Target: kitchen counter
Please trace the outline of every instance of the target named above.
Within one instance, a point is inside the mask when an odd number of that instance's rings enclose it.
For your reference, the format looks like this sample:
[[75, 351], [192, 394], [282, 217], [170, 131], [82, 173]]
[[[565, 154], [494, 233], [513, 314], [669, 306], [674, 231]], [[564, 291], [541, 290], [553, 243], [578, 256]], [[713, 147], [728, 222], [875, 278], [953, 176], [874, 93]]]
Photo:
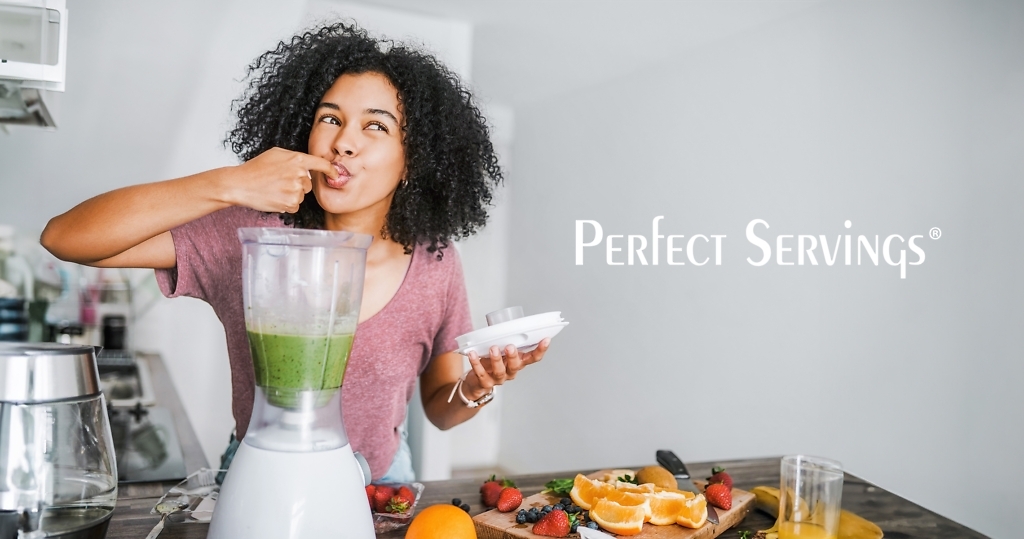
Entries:
[[[854, 512], [878, 524], [888, 539], [937, 539], [986, 538], [981, 534], [852, 475], [846, 474], [843, 491], [843, 508]], [[158, 498], [177, 482], [164, 482], [122, 485], [107, 535], [107, 539], [144, 539], [160, 517], [150, 513]], [[139, 359], [149, 362], [158, 405], [170, 409], [174, 417], [186, 464], [189, 473], [208, 464], [160, 356], [142, 355]], [[719, 464], [727, 467], [737, 488], [748, 489], [758, 485], [778, 486], [779, 482], [779, 457], [706, 463], [690, 463], [688, 467], [696, 478], [707, 477], [712, 467]], [[484, 478], [479, 479], [426, 482], [424, 492], [418, 508], [441, 503], [450, 503], [453, 498], [460, 498], [471, 505], [471, 513], [475, 515], [484, 511], [480, 503], [479, 487]], [[553, 478], [574, 477], [576, 473], [589, 473], [596, 470], [580, 470], [556, 473], [512, 476], [526, 496], [539, 492], [545, 483]], [[207, 524], [171, 522], [161, 534], [160, 539], [205, 539], [208, 528]], [[754, 509], [734, 530], [755, 530], [770, 528], [775, 520]], [[383, 538], [403, 538], [405, 528], [377, 536]], [[636, 469], [652, 462], [634, 466], [615, 466]], [[737, 537], [731, 530], [721, 537]]]

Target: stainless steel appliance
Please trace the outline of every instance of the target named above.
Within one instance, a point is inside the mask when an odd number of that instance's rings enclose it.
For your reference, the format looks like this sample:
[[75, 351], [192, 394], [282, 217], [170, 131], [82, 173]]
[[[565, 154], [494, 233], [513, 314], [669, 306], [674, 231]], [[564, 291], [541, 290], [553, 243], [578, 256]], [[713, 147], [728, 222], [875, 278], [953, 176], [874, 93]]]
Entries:
[[168, 409], [156, 406], [156, 400], [148, 361], [131, 352], [103, 349], [98, 358], [100, 384], [108, 405], [114, 448], [117, 459], [118, 481], [124, 483], [180, 480], [187, 477], [183, 454], [172, 414]]
[[10, 539], [22, 536], [70, 539], [101, 539], [104, 535], [117, 498], [117, 471], [105, 401], [100, 390], [94, 347], [49, 343], [0, 343], [0, 539]]

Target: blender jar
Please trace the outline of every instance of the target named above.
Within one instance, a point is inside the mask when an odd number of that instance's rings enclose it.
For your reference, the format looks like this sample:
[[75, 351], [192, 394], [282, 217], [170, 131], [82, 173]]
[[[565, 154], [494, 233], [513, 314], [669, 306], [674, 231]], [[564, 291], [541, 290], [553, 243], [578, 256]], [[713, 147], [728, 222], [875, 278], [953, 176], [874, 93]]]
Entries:
[[93, 347], [35, 343], [0, 346], [0, 443], [0, 539], [18, 536], [19, 532], [35, 532], [34, 537], [57, 537], [71, 539], [103, 537], [117, 498], [117, 472], [105, 402], [99, 388]]
[[314, 451], [335, 449], [348, 443], [341, 420], [340, 391], [356, 328], [361, 302], [366, 252], [372, 240], [372, 236], [348, 232], [271, 228], [242, 228], [238, 233], [243, 246], [243, 297], [245, 317], [257, 388], [253, 412], [246, 439], [253, 446], [271, 450]]

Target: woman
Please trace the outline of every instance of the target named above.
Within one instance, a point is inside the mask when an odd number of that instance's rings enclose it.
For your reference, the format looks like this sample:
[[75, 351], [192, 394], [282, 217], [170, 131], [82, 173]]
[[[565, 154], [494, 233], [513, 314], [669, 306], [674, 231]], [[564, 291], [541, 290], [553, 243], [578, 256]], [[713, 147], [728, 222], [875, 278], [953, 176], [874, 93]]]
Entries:
[[40, 238], [43, 245], [61, 259], [95, 266], [154, 268], [166, 296], [188, 295], [208, 301], [225, 327], [231, 364], [234, 414], [238, 438], [244, 436], [253, 407], [254, 377], [242, 312], [240, 245], [235, 234], [238, 227], [283, 226], [351, 231], [375, 236], [368, 251], [360, 318], [342, 392], [344, 419], [353, 448], [367, 457], [374, 479], [411, 481], [412, 469], [401, 426], [418, 375], [426, 417], [443, 430], [472, 418], [494, 389], [543, 357], [549, 340], [530, 353], [492, 348], [486, 359], [470, 354], [471, 370], [463, 374], [461, 356], [452, 352], [455, 337], [472, 329], [460, 262], [449, 240], [469, 236], [485, 223], [492, 190], [502, 177], [482, 115], [456, 77], [431, 56], [395, 43], [376, 40], [353, 25], [335, 24], [303, 33], [259, 57], [249, 68], [249, 86], [237, 105], [238, 122], [225, 141], [244, 162], [183, 178], [123, 188], [96, 197], [51, 220]]

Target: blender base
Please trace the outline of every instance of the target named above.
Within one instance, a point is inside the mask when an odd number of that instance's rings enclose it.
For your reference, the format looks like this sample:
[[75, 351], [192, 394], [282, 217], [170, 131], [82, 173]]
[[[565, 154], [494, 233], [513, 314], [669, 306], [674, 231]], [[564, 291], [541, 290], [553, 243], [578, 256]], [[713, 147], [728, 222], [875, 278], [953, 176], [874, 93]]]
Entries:
[[221, 489], [208, 533], [208, 539], [268, 539], [329, 538], [374, 539], [375, 535], [371, 513], [366, 498], [363, 476], [349, 443], [338, 449], [302, 453], [266, 450], [251, 446], [243, 438]]

